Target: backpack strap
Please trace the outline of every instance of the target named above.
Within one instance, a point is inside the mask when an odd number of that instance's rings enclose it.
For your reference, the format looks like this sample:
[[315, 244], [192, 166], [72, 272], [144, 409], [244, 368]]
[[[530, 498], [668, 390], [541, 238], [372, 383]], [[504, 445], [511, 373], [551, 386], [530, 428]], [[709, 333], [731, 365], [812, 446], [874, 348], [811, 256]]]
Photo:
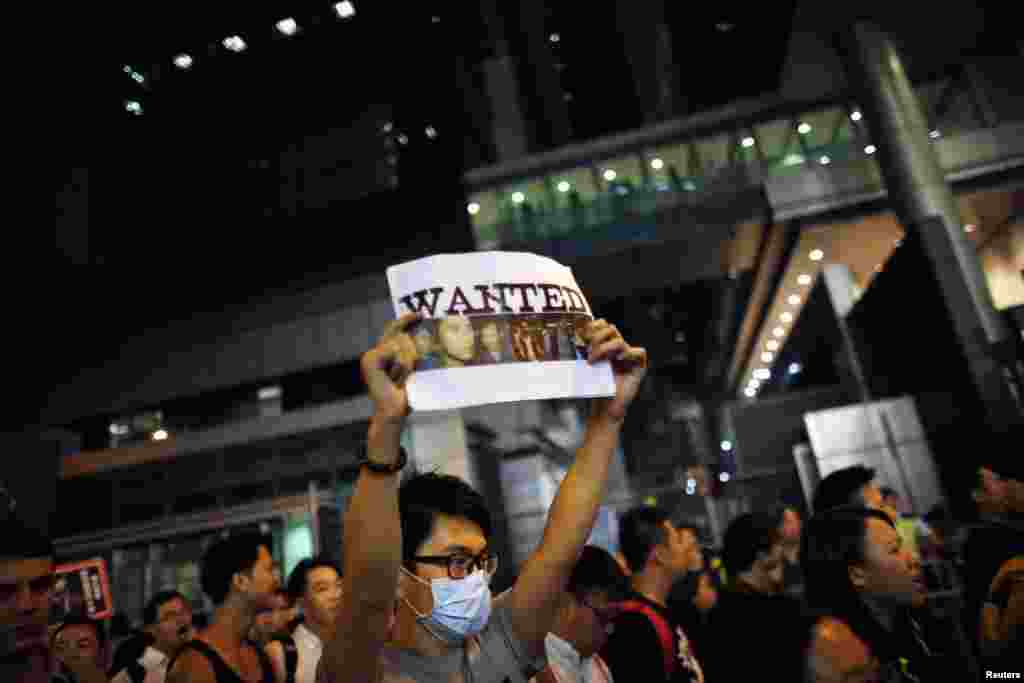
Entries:
[[670, 627], [666, 619], [648, 604], [635, 600], [630, 600], [615, 604], [617, 608], [624, 612], [640, 613], [645, 615], [657, 632], [663, 655], [663, 662], [666, 679], [670, 681], [675, 670], [675, 653], [674, 642]]

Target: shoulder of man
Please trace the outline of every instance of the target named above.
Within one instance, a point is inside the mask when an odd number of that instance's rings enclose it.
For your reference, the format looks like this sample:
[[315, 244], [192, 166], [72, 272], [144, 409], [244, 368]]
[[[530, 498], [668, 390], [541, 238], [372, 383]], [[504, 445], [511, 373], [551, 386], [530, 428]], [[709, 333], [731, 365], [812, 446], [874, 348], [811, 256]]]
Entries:
[[191, 683], [194, 679], [203, 680], [215, 680], [215, 672], [213, 664], [207, 656], [190, 643], [185, 645], [169, 663], [166, 680], [169, 683]]

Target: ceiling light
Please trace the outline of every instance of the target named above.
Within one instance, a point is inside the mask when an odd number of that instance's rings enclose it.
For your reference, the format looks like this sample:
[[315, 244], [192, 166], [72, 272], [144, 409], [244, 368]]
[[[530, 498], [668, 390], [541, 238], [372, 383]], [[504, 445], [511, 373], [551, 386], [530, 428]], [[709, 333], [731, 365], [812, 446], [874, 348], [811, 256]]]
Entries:
[[193, 59], [190, 55], [183, 53], [178, 55], [173, 58], [173, 62], [176, 67], [183, 70], [188, 69], [193, 65]]
[[730, 476], [728, 472], [722, 471], [719, 476], [720, 481], [724, 483], [729, 481], [730, 480]]
[[771, 363], [774, 359], [774, 353], [765, 351], [761, 355], [761, 360], [766, 363]]
[[519, 204], [523, 203], [525, 200], [525, 195], [521, 192], [514, 192], [512, 195], [512, 199], [514, 203]]
[[780, 316], [780, 320], [784, 323], [791, 323], [793, 319], [792, 313], [788, 312], [783, 312]]
[[795, 294], [788, 296], [787, 302], [791, 305], [795, 306], [800, 304], [801, 300], [799, 296]]
[[351, 17], [355, 15], [355, 9], [353, 3], [348, 0], [336, 3], [334, 6], [335, 11], [339, 17], [343, 19]]
[[425, 129], [425, 133], [428, 138], [432, 139], [436, 138], [438, 134], [436, 129], [432, 126], [427, 126]]
[[399, 144], [404, 145], [408, 143], [408, 138], [405, 134], [402, 134], [398, 135], [397, 140]]
[[562, 193], [566, 193], [570, 191], [571, 187], [570, 183], [566, 181], [560, 181], [557, 186], [558, 191]]
[[777, 351], [779, 347], [779, 342], [773, 339], [766, 342], [766, 348], [770, 351]]
[[258, 397], [260, 401], [273, 400], [280, 398], [282, 394], [282, 390], [281, 386], [270, 386], [259, 389], [258, 393]]
[[775, 337], [780, 338], [784, 336], [785, 332], [784, 328], [780, 327], [775, 327], [772, 332]]
[[803, 156], [799, 154], [791, 153], [786, 156], [783, 160], [783, 165], [787, 166], [803, 164], [805, 160]]
[[937, 139], [941, 136], [941, 132], [938, 130], [934, 130], [930, 131], [929, 136], [932, 139]]
[[560, 42], [560, 35], [557, 33], [554, 33], [550, 34], [549, 38], [551, 43], [556, 43]]
[[754, 371], [754, 377], [760, 380], [765, 381], [771, 378], [771, 371], [767, 368], [760, 368]]
[[747, 397], [752, 398], [756, 395], [757, 391], [755, 389], [747, 387], [749, 388], [745, 389], [744, 393]]
[[754, 146], [755, 142], [755, 138], [747, 136], [743, 139], [741, 144], [745, 148], [749, 148]]
[[658, 158], [653, 158], [650, 163], [652, 169], [656, 170], [660, 170], [664, 167], [664, 163], [662, 159]]
[[134, 81], [140, 84], [145, 83], [145, 77], [140, 73], [136, 72], [132, 72], [131, 77]]
[[826, 155], [822, 155], [819, 160], [822, 165], [827, 165], [831, 162], [830, 158]]
[[276, 23], [277, 30], [282, 34], [288, 36], [294, 35], [298, 28], [296, 21], [292, 17], [282, 19]]
[[868, 144], [870, 145], [865, 146], [864, 151], [866, 154], [870, 155], [874, 154], [877, 150], [876, 146], [871, 144]]
[[125, 107], [127, 111], [136, 115], [141, 115], [143, 112], [141, 104], [138, 101], [130, 100], [125, 102]]
[[862, 118], [862, 113], [858, 110], [856, 110], [851, 113], [850, 118], [855, 122], [859, 122]]
[[246, 43], [241, 37], [237, 35], [226, 37], [222, 42], [223, 46], [227, 49], [237, 53], [246, 50]]
[[604, 171], [603, 176], [606, 181], [610, 182], [615, 180], [617, 176], [616, 171], [612, 169], [608, 169]]
[[802, 370], [802, 366], [798, 363], [794, 362], [789, 365], [788, 370], [789, 374], [799, 374]]
[[382, 131], [386, 134], [392, 132], [393, 128], [393, 123], [391, 122], [386, 122], [382, 127]]
[[804, 286], [810, 285], [812, 281], [812, 277], [808, 274], [802, 274], [798, 276], [797, 281], [799, 285]]
[[481, 207], [479, 203], [474, 202], [470, 202], [467, 206], [467, 210], [470, 215], [475, 215], [479, 213]]
[[733, 446], [731, 441], [727, 440], [723, 440], [720, 445], [721, 451], [727, 452], [731, 451]]
[[124, 424], [112, 423], [109, 427], [110, 435], [118, 436], [122, 436], [128, 434], [130, 430], [129, 426]]
[[152, 433], [152, 439], [157, 441], [166, 440], [169, 436], [168, 432], [163, 429], [158, 429]]
[[822, 260], [824, 256], [824, 252], [820, 249], [813, 249], [809, 254], [809, 258], [813, 261], [818, 261]]
[[809, 134], [812, 130], [812, 126], [805, 122], [801, 122], [798, 127], [798, 132], [801, 134]]

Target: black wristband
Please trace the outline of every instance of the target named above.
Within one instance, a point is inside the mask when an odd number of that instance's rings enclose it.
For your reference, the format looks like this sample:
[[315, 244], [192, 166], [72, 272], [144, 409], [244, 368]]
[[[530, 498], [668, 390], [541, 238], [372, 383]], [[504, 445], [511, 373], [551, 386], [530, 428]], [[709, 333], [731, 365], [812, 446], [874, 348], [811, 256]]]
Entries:
[[366, 467], [369, 471], [380, 474], [393, 474], [398, 472], [404, 468], [408, 461], [407, 453], [404, 448], [399, 447], [399, 458], [394, 464], [388, 465], [372, 462], [368, 456], [368, 451], [364, 451], [363, 457], [360, 463], [361, 466]]

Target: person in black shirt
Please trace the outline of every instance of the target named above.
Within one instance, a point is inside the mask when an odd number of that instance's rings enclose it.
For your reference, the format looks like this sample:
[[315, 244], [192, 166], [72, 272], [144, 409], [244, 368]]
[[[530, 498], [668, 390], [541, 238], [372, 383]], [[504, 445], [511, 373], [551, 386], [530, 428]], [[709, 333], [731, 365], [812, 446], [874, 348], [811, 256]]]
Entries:
[[183, 646], [168, 666], [167, 683], [236, 683], [260, 681], [274, 683], [273, 670], [263, 650], [246, 639], [258, 612], [273, 605], [274, 596], [279, 584], [270, 550], [273, 546], [272, 538], [263, 535], [241, 534], [218, 542], [209, 549], [203, 559], [201, 571], [202, 588], [216, 607], [213, 620], [196, 638]]
[[754, 680], [766, 673], [778, 676], [779, 680], [796, 680], [800, 671], [783, 671], [783, 661], [779, 655], [787, 646], [787, 640], [795, 635], [800, 609], [799, 601], [782, 594], [784, 557], [782, 539], [778, 533], [776, 515], [746, 513], [733, 520], [725, 534], [722, 554], [729, 581], [708, 618], [706, 634], [700, 642], [708, 645], [701, 654], [703, 667], [709, 681], [729, 681]]
[[948, 625], [942, 624], [927, 610], [914, 606], [923, 603], [924, 590], [919, 562], [904, 544], [891, 518], [881, 511], [857, 506], [840, 506], [817, 514], [805, 525], [800, 554], [805, 580], [807, 602], [814, 609], [827, 611], [847, 625], [879, 661], [884, 681], [900, 681], [973, 680], [972, 663], [967, 653], [954, 639]]
[[694, 527], [673, 524], [666, 512], [656, 507], [642, 507], [629, 511], [622, 519], [620, 525], [620, 547], [632, 573], [631, 582], [632, 592], [627, 600], [615, 606], [622, 610], [613, 623], [613, 629], [601, 654], [616, 681], [642, 681], [646, 683], [703, 683], [704, 677], [697, 657], [684, 630], [673, 618], [666, 604], [671, 587], [677, 581], [703, 568], [703, 557]]

